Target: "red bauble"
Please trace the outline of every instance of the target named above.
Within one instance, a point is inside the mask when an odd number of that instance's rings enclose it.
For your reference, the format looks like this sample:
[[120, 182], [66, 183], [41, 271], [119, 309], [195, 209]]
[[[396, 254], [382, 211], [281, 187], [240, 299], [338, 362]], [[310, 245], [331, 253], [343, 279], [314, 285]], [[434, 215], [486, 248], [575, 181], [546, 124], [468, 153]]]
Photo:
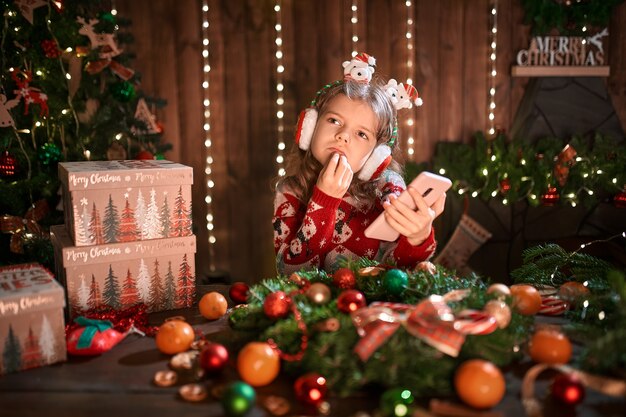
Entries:
[[134, 159], [137, 160], [153, 160], [155, 159], [154, 155], [150, 152], [146, 150], [141, 150], [143, 151], [140, 151], [136, 154]]
[[289, 312], [291, 304], [290, 298], [282, 291], [275, 291], [277, 292], [270, 293], [265, 299], [263, 306], [264, 311], [267, 316], [271, 319], [275, 320], [286, 316]]
[[236, 304], [243, 304], [247, 302], [247, 298], [249, 290], [249, 286], [242, 282], [234, 282], [229, 289], [229, 295], [232, 301]]
[[556, 205], [559, 201], [560, 200], [560, 196], [558, 191], [555, 187], [549, 186], [545, 193], [541, 196], [541, 200], [544, 206], [552, 206]]
[[361, 308], [366, 306], [366, 300], [364, 295], [360, 291], [352, 289], [349, 289], [342, 292], [339, 296], [337, 300], [337, 305], [339, 310], [345, 313], [350, 313], [355, 311]]
[[5, 178], [9, 178], [14, 176], [17, 170], [16, 159], [10, 154], [7, 149], [0, 157], [0, 176]]
[[565, 404], [570, 405], [576, 405], [583, 401], [585, 394], [584, 386], [582, 384], [576, 376], [565, 374], [559, 374], [554, 380], [551, 387], [551, 393], [553, 397]]
[[296, 397], [302, 403], [309, 405], [317, 406], [325, 400], [327, 396], [327, 392], [326, 379], [318, 373], [308, 373], [298, 378], [294, 384], [294, 389]]
[[333, 282], [338, 288], [343, 289], [353, 289], [356, 285], [356, 278], [354, 273], [351, 269], [347, 268], [339, 268], [333, 275]]
[[613, 198], [613, 202], [616, 208], [626, 208], [626, 191], [622, 191], [614, 196]]
[[228, 361], [229, 357], [228, 350], [222, 345], [218, 343], [210, 343], [202, 349], [200, 356], [200, 366], [206, 371], [213, 374], [218, 373], [224, 368]]

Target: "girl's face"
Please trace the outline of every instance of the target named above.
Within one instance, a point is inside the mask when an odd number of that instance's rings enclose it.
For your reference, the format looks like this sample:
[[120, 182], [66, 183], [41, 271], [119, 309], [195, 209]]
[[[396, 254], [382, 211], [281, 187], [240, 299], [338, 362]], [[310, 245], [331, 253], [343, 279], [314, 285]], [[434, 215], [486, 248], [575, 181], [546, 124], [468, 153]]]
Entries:
[[311, 151], [316, 160], [321, 164], [325, 166], [334, 153], [339, 153], [345, 156], [352, 170], [356, 174], [363, 166], [377, 144], [376, 132], [378, 121], [376, 115], [367, 103], [357, 100], [352, 100], [342, 94], [340, 94], [330, 100], [323, 113], [319, 114], [311, 144]]

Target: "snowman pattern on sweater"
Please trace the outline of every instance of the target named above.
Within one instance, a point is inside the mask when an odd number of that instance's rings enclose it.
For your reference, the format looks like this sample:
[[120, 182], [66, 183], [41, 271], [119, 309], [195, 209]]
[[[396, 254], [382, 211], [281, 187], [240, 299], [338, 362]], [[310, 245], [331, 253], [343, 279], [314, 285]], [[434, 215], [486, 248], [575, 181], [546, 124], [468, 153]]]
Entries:
[[302, 269], [323, 268], [331, 273], [339, 267], [339, 260], [343, 258], [353, 259], [364, 257], [384, 263], [393, 263], [403, 267], [414, 267], [417, 263], [430, 258], [436, 249], [434, 232], [420, 245], [412, 246], [403, 235], [396, 242], [385, 242], [368, 238], [364, 234], [365, 229], [383, 210], [382, 203], [390, 193], [398, 195], [405, 189], [405, 183], [400, 175], [392, 171], [386, 170], [377, 182], [380, 197], [377, 203], [369, 209], [364, 209], [349, 194], [340, 199], [328, 196], [316, 187], [309, 201], [305, 204], [299, 200], [289, 188], [284, 185], [279, 186], [275, 195], [273, 226], [277, 268], [280, 274], [289, 274]]

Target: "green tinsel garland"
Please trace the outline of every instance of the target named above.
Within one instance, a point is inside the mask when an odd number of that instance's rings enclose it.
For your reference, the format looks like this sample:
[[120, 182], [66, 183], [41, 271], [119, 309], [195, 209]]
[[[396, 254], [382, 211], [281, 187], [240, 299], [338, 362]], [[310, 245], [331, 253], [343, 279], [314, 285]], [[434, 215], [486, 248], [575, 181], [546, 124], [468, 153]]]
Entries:
[[561, 35], [574, 35], [583, 36], [587, 34], [582, 27], [594, 27], [599, 28], [606, 27], [609, 22], [612, 8], [625, 0], [523, 0], [522, 3], [525, 13], [525, 22], [532, 25], [532, 33], [539, 35], [547, 34], [553, 29], [557, 29]]
[[[527, 339], [533, 319], [513, 313], [512, 321], [508, 327], [483, 336], [468, 336], [458, 358], [447, 356], [419, 339], [411, 335], [401, 327], [364, 363], [353, 351], [359, 337], [349, 315], [338, 311], [337, 297], [341, 290], [332, 285], [332, 276], [320, 270], [298, 272], [299, 276], [310, 281], [324, 283], [331, 288], [333, 297], [327, 305], [315, 305], [303, 293], [293, 297], [309, 332], [309, 344], [302, 361], [285, 362], [285, 371], [295, 375], [315, 371], [325, 376], [334, 393], [343, 396], [365, 387], [401, 387], [409, 389], [417, 396], [436, 394], [440, 395], [452, 392], [452, 377], [457, 366], [466, 359], [480, 357], [491, 361], [500, 366], [506, 365], [521, 355], [520, 350], [515, 348]], [[360, 276], [357, 272], [360, 268], [375, 264], [370, 260], [362, 259], [357, 262], [345, 264], [355, 272], [357, 287], [366, 297], [368, 303], [375, 301], [389, 301], [414, 304], [433, 294], [444, 294], [452, 290], [470, 288], [471, 292], [464, 300], [449, 305], [456, 312], [467, 308], [482, 309], [486, 301], [496, 296], [486, 294], [487, 284], [476, 276], [456, 277], [441, 267], [433, 274], [423, 271], [406, 271], [409, 279], [407, 288], [401, 296], [388, 296], [383, 285], [383, 274], [376, 277]], [[288, 293], [299, 288], [288, 277], [278, 276], [261, 282], [250, 288], [248, 303], [245, 307], [235, 309], [230, 316], [230, 324], [243, 338], [262, 340], [273, 339], [284, 352], [295, 353], [300, 349], [300, 332], [293, 314], [282, 320], [272, 321], [263, 313], [263, 301], [269, 293], [280, 290]], [[340, 323], [340, 330], [333, 332], [316, 331], [315, 324], [330, 318], [337, 318]]]

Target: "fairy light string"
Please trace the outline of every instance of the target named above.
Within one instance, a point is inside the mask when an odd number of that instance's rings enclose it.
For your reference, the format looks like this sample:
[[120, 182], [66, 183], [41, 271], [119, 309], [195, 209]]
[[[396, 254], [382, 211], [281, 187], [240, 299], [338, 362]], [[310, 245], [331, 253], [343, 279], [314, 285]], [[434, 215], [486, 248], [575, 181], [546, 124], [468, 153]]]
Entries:
[[497, 49], [497, 24], [498, 0], [492, 0], [490, 6], [491, 28], [490, 32], [489, 65], [490, 70], [488, 80], [489, 89], [488, 94], [488, 133], [493, 136], [496, 132], [495, 127], [495, 112], [496, 106], [495, 102], [496, 86], [496, 79], [497, 71], [496, 67]]
[[275, 19], [275, 42], [276, 74], [276, 111], [277, 145], [277, 153], [276, 160], [278, 177], [283, 177], [286, 173], [284, 163], [284, 153], [286, 146], [284, 136], [284, 107], [285, 103], [284, 88], [284, 73], [285, 69], [284, 62], [284, 55], [282, 47], [283, 42], [282, 37], [282, 0], [277, 0], [274, 5]]
[[215, 246], [217, 241], [214, 230], [213, 191], [215, 184], [212, 173], [213, 167], [212, 143], [210, 119], [210, 96], [209, 92], [210, 80], [210, 73], [211, 69], [209, 59], [209, 8], [207, 0], [203, 0], [202, 5], [202, 35], [203, 39], [202, 44], [203, 79], [202, 83], [203, 95], [203, 105], [204, 109], [203, 114], [204, 121], [203, 128], [204, 132], [205, 160], [205, 175], [206, 193], [205, 197], [206, 209], [206, 224], [208, 239], [208, 246], [209, 256], [208, 263], [210, 271], [215, 271]]
[[[412, 0], [405, 0], [406, 12], [406, 30], [405, 34], [406, 42], [406, 84], [413, 85], [414, 61], [413, 59], [415, 27], [414, 20], [414, 5]], [[406, 118], [407, 140], [407, 152], [409, 160], [413, 160], [415, 151], [414, 148], [414, 117], [411, 115]]]
[[359, 40], [358, 33], [358, 0], [352, 0], [351, 9], [351, 20], [350, 18], [352, 32], [351, 41], [352, 48], [351, 55], [354, 58], [358, 53], [358, 44]]

